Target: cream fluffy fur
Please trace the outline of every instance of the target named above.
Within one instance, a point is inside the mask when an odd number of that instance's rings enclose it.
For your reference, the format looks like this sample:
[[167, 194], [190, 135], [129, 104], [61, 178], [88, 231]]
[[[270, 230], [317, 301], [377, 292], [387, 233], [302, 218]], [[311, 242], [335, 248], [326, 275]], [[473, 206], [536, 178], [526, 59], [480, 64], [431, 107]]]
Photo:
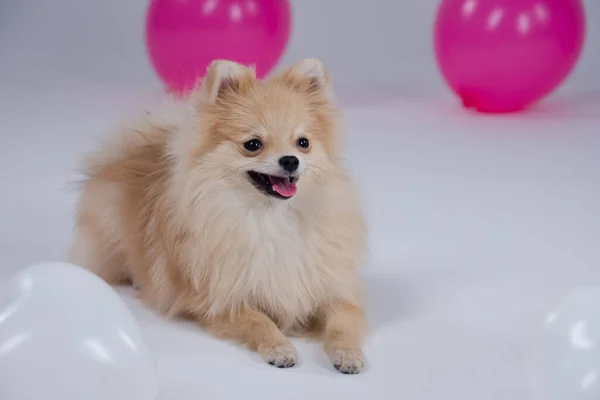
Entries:
[[[330, 78], [320, 60], [307, 58], [267, 81], [257, 81], [253, 69], [227, 61], [215, 61], [198, 89], [190, 97], [159, 113], [147, 113], [140, 120], [124, 128], [86, 160], [81, 199], [78, 206], [76, 234], [69, 259], [91, 270], [113, 285], [130, 280], [139, 288], [142, 301], [166, 315], [190, 315], [211, 333], [246, 343], [272, 365], [289, 368], [297, 362], [297, 352], [285, 334], [310, 330], [324, 333], [325, 349], [335, 367], [343, 373], [359, 373], [364, 363], [361, 344], [365, 328], [362, 289], [356, 271], [362, 262], [366, 236], [365, 224], [352, 181], [345, 173], [338, 159], [338, 113], [333, 104]], [[247, 173], [251, 170], [276, 175], [283, 172], [277, 161], [283, 155], [293, 155], [299, 158], [297, 193], [288, 200], [270, 197], [253, 186]], [[264, 146], [257, 152], [249, 152], [242, 144], [251, 139], [260, 139]], [[310, 140], [308, 150], [296, 145], [301, 136]]]

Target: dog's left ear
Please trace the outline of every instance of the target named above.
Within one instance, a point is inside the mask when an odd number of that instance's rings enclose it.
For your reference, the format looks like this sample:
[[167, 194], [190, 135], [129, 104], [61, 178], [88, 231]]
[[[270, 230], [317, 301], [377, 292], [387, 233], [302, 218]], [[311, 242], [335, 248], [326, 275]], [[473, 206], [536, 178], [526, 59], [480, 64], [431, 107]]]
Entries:
[[330, 98], [332, 91], [332, 86], [330, 76], [321, 60], [317, 58], [307, 58], [292, 66], [282, 74], [285, 82], [300, 91], [310, 94], [321, 95], [326, 98]]

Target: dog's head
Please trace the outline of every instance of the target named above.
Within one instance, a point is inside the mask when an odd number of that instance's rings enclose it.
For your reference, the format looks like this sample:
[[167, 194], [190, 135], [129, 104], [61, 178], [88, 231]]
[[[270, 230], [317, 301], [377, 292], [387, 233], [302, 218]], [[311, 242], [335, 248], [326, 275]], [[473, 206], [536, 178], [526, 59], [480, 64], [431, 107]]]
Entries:
[[311, 57], [302, 61], [266, 81], [258, 81], [253, 69], [230, 61], [216, 61], [211, 64], [202, 83], [202, 92], [197, 104], [204, 136], [199, 150], [212, 168], [218, 168], [228, 180], [237, 187], [277, 201], [294, 197], [299, 192], [313, 184], [325, 184], [326, 178], [337, 162], [337, 109], [333, 106], [330, 78], [322, 62]]

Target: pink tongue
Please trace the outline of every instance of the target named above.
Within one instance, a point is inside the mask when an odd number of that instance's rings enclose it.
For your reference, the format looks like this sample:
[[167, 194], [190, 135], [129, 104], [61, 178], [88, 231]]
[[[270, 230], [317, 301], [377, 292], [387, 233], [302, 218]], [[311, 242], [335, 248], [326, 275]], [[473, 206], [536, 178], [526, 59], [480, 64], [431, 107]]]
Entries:
[[297, 191], [297, 187], [286, 178], [283, 178], [271, 176], [270, 178], [273, 185], [273, 190], [282, 196], [286, 197], [290, 197], [294, 195]]

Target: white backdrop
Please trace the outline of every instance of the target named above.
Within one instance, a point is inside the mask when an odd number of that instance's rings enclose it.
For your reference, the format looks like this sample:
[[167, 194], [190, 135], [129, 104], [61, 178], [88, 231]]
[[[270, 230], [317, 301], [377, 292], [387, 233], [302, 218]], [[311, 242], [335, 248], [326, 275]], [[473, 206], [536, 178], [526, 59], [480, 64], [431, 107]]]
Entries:
[[[539, 327], [541, 312], [562, 293], [582, 284], [600, 285], [600, 185], [600, 0], [586, 0], [589, 29], [584, 55], [564, 89], [595, 91], [590, 95], [575, 93], [570, 104], [557, 99], [528, 113], [481, 118], [433, 97], [449, 95], [436, 70], [431, 45], [431, 31], [437, 0], [292, 0], [294, 16], [293, 37], [281, 64], [316, 55], [324, 58], [338, 86], [358, 86], [361, 103], [365, 98], [365, 85], [374, 85], [373, 101], [344, 108], [347, 162], [364, 196], [369, 224], [372, 261], [363, 274], [367, 295], [367, 311], [373, 330], [366, 345], [367, 371], [355, 378], [342, 376], [332, 367], [317, 344], [296, 341], [302, 360], [293, 371], [276, 371], [236, 345], [211, 338], [192, 325], [162, 319], [138, 303], [133, 293], [124, 289], [120, 292], [140, 323], [159, 366], [160, 400], [229, 399], [233, 398], [292, 399], [328, 398], [395, 400], [439, 400], [444, 399], [528, 400], [525, 364], [533, 331]], [[63, 260], [72, 237], [73, 213], [77, 193], [67, 189], [82, 155], [136, 107], [137, 99], [161, 87], [145, 54], [143, 35], [146, 0], [0, 0], [0, 225], [0, 281], [22, 267], [40, 261]], [[415, 89], [427, 92], [423, 101], [402, 97]]]
[[[281, 63], [287, 64], [306, 56], [320, 56], [325, 60], [337, 83], [344, 86], [362, 86], [372, 83], [378, 87], [408, 87], [431, 91], [444, 90], [443, 84], [437, 71], [432, 50], [432, 25], [438, 0], [292, 0], [293, 16], [293, 29], [291, 41]], [[38, 71], [55, 71], [90, 80], [125, 83], [129, 85], [157, 85], [157, 80], [146, 56], [143, 39], [144, 15], [148, 0], [3, 0], [0, 4], [0, 64], [5, 74], [34, 74]], [[594, 90], [600, 89], [600, 18], [600, 0], [586, 0], [588, 23], [588, 37], [582, 59], [563, 89]]]

